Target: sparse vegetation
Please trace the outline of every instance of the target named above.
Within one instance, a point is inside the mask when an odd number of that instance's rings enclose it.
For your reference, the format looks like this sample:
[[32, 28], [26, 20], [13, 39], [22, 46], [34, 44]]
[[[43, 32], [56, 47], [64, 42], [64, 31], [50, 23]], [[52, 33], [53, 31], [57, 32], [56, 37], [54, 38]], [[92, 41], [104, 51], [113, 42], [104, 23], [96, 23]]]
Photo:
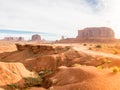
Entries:
[[13, 72], [14, 74], [18, 74], [14, 71]]
[[112, 71], [115, 73], [120, 72], [120, 68], [116, 66], [114, 67], [112, 67]]
[[93, 47], [92, 46], [92, 50], [97, 51], [108, 53], [115, 54], [115, 55], [119, 55], [120, 53], [120, 44], [115, 45], [117, 44], [104, 44], [100, 43], [102, 44], [98, 44]]
[[26, 88], [36, 86], [41, 86], [42, 82], [41, 76], [40, 78], [39, 76], [36, 78], [31, 77], [25, 78], [24, 77], [25, 82], [25, 86]]
[[92, 48], [90, 47], [87, 49], [92, 50]]
[[103, 60], [104, 65], [105, 64], [108, 64], [112, 62], [112, 61], [106, 58], [106, 59]]
[[103, 69], [103, 65], [107, 65], [111, 63], [112, 61], [107, 58], [103, 59], [103, 62], [96, 67], [99, 69]]
[[96, 45], [96, 48], [102, 48], [102, 45]]
[[115, 49], [113, 54], [118, 54], [118, 53]]
[[97, 69], [101, 70], [102, 69], [104, 68], [100, 65], [96, 67], [98, 68]]
[[5, 88], [5, 90], [13, 90], [21, 88], [18, 86], [20, 85], [14, 84], [8, 84]]
[[87, 46], [86, 42], [85, 44], [84, 42], [83, 46]]

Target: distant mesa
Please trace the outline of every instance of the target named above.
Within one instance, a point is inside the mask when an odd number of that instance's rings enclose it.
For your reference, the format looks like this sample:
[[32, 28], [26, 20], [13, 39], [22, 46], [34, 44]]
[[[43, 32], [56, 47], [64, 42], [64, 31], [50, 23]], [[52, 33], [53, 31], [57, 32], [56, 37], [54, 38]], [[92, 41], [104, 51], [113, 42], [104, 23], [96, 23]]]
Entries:
[[[110, 28], [108, 27], [87, 27], [89, 28], [85, 28], [81, 30], [78, 30], [78, 35], [74, 38], [66, 38], [63, 36], [62, 35], [60, 40], [57, 40], [54, 42], [59, 43], [72, 43], [76, 42], [74, 43], [81, 42], [105, 42], [107, 43], [112, 42], [116, 40], [115, 37], [114, 31]], [[32, 42], [43, 42], [41, 43], [45, 42], [43, 43], [49, 42], [43, 39], [40, 38], [42, 37], [38, 34], [33, 34], [35, 35], [32, 35], [31, 39], [27, 41]], [[2, 40], [13, 41], [25, 41], [24, 38], [25, 37], [6, 37]]]
[[32, 41], [41, 41], [41, 36], [37, 34], [33, 35], [32, 36], [31, 42]]
[[77, 34], [76, 38], [63, 38], [62, 36], [61, 40], [55, 42], [58, 43], [70, 43], [85, 42], [97, 42], [110, 43], [115, 41], [115, 39], [116, 41], [114, 32], [111, 28], [107, 27], [87, 27], [89, 28], [85, 28], [81, 30], [78, 30], [78, 36]]
[[[12, 37], [3, 37], [5, 38], [1, 40], [9, 41], [13, 41], [16, 42], [21, 41], [25, 41], [24, 37], [14, 37], [10, 36]], [[42, 41], [40, 34], [39, 36], [39, 34], [36, 34], [32, 35], [31, 39], [29, 41], [35, 42], [33, 41], [38, 42], [45, 42], [44, 38]]]
[[107, 27], [89, 27], [91, 28], [86, 28], [82, 30], [78, 30], [78, 34], [77, 39], [114, 39], [114, 33], [112, 29]]
[[24, 41], [24, 37], [4, 37], [3, 41], [4, 40], [9, 41]]
[[64, 40], [65, 39], [64, 36], [61, 36], [61, 40]]

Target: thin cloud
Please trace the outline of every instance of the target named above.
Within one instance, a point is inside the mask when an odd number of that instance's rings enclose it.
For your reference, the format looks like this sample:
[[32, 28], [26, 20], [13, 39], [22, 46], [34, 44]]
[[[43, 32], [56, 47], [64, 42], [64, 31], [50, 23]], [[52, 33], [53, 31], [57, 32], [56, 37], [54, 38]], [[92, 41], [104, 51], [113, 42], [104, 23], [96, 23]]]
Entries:
[[12, 29], [35, 31], [55, 33], [63, 35], [70, 37], [75, 37], [77, 33], [77, 30], [80, 29], [87, 27], [96, 26], [106, 26], [111, 27], [116, 30], [114, 31], [116, 32], [120, 32], [119, 30], [120, 30], [119, 22], [120, 20], [119, 15], [120, 17], [120, 11], [118, 11], [120, 7], [119, 4], [120, 1], [118, 0], [73, 0], [33, 0], [0, 0], [0, 28], [3, 29]]

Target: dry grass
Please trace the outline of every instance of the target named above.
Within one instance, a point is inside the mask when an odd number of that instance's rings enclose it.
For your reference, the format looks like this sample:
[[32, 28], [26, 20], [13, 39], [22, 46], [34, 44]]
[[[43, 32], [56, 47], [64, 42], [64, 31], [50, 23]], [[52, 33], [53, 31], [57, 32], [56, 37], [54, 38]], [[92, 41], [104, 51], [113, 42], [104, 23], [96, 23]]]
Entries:
[[114, 43], [112, 44], [94, 44], [91, 46], [89, 46], [90, 50], [98, 51], [108, 53], [114, 54], [117, 55], [115, 54], [120, 55], [120, 44], [116, 44]]

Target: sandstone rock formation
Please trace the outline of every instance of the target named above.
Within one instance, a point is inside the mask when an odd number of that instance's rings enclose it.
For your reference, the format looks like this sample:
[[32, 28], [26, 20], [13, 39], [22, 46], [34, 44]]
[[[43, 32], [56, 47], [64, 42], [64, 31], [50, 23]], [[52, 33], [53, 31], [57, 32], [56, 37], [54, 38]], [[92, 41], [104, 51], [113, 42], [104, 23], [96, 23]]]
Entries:
[[112, 29], [107, 27], [93, 27], [89, 28], [86, 28], [82, 30], [78, 30], [78, 34], [77, 39], [114, 39], [114, 33]]
[[11, 84], [19, 82], [23, 77], [30, 77], [32, 73], [26, 69], [22, 63], [8, 63], [0, 62], [0, 74], [1, 72], [0, 79], [0, 88], [2, 86]]
[[24, 41], [24, 37], [18, 37], [18, 41]]
[[4, 37], [3, 41], [4, 40], [9, 41], [24, 41], [24, 37]]
[[17, 51], [12, 52], [8, 53], [0, 54], [0, 61], [9, 62], [22, 62], [25, 66], [27, 69], [36, 71], [38, 72], [45, 69], [50, 70], [54, 70], [58, 67], [62, 65], [69, 66], [70, 66], [77, 62], [78, 61], [74, 59], [81, 57], [80, 56], [80, 54], [69, 46], [61, 46], [53, 45], [55, 46], [49, 45], [35, 45], [25, 44], [27, 45], [16, 44], [17, 50]]
[[54, 48], [52, 46], [40, 45], [33, 45], [25, 44], [27, 45], [16, 44], [17, 50], [20, 51], [27, 50], [31, 50], [31, 52], [35, 53], [35, 54], [40, 52], [44, 53], [42, 52], [47, 52], [54, 51]]
[[41, 41], [41, 36], [37, 34], [33, 35], [32, 34], [32, 39], [30, 40], [35, 41]]
[[64, 40], [66, 38], [63, 36], [61, 36], [61, 40]]

